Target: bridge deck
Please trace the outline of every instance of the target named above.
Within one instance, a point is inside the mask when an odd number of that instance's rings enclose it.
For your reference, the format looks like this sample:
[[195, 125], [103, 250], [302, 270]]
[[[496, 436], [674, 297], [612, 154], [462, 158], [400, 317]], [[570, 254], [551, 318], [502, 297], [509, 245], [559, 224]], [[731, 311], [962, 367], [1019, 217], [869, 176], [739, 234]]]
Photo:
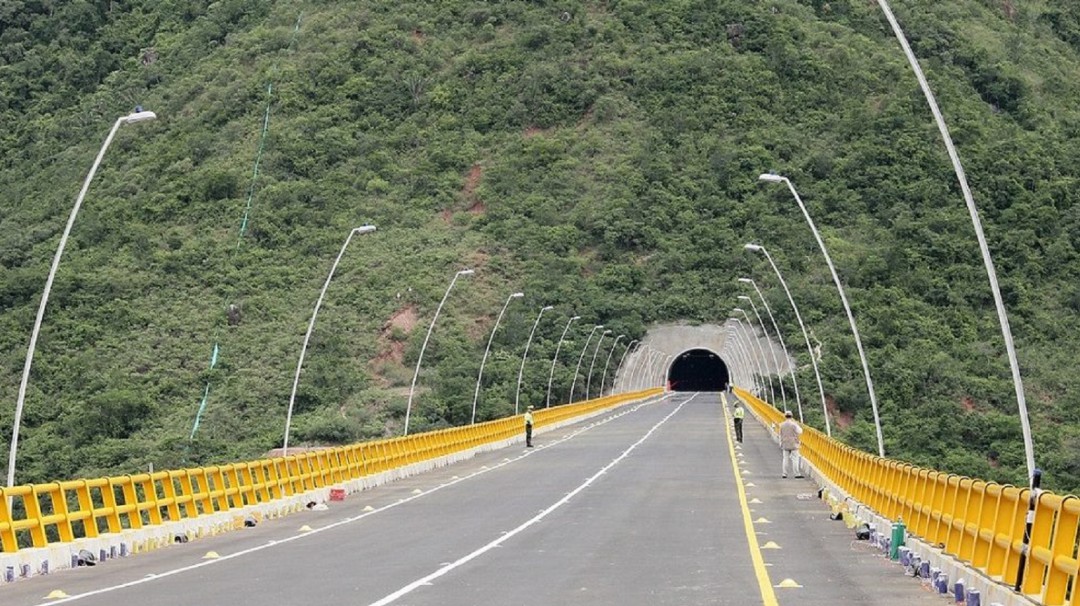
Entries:
[[[14, 583], [0, 590], [5, 606], [75, 602], [88, 605], [149, 603], [161, 606], [272, 604], [288, 605], [385, 604], [433, 605], [522, 604], [716, 605], [945, 604], [853, 536], [841, 522], [833, 522], [810, 481], [779, 478], [780, 454], [764, 428], [748, 418], [744, 445], [733, 444], [717, 394], [673, 394], [646, 404], [629, 406], [582, 424], [538, 434], [534, 449], [515, 447], [477, 456], [472, 460], [352, 495], [325, 511], [306, 512], [232, 533], [108, 563]], [[73, 598], [45, 600], [57, 588]], [[789, 579], [802, 587], [774, 587]], [[202, 559], [211, 549], [222, 557]]]

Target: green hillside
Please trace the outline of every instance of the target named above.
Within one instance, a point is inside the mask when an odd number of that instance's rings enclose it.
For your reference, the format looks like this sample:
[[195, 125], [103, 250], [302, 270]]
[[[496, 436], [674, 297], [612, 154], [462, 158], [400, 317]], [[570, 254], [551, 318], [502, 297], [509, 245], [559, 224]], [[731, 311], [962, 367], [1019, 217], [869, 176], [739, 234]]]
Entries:
[[[370, 222], [379, 231], [353, 239], [329, 288], [299, 385], [291, 444], [334, 444], [400, 433], [414, 364], [436, 306], [457, 269], [477, 269], [454, 287], [423, 360], [411, 430], [468, 422], [479, 359], [506, 295], [520, 289], [527, 297], [511, 304], [485, 370], [480, 418], [511, 414], [521, 351], [540, 305], [556, 305], [540, 325], [525, 375], [524, 401], [543, 401], [549, 360], [570, 313], [638, 339], [657, 322], [723, 323], [741, 293], [736, 276], [755, 275], [794, 344], [797, 326], [765, 263], [741, 250], [745, 241], [765, 244], [781, 267], [821, 348], [823, 381], [837, 415], [834, 436], [876, 452], [870, 406], [853, 340], [826, 266], [797, 208], [783, 188], [757, 184], [757, 174], [774, 170], [793, 179], [825, 237], [858, 319], [877, 389], [889, 456], [948, 471], [1011, 483], [1027, 483], [1016, 403], [990, 290], [958, 184], [917, 83], [876, 3], [857, 0], [480, 1], [396, 2], [14, 0], [0, 3], [0, 419], [3, 466], [28, 337], [53, 253], [83, 179], [114, 120], [141, 105], [159, 119], [122, 127], [95, 178], [60, 266], [34, 363], [19, 446], [19, 483], [253, 458], [280, 444], [292, 380], [312, 305], [350, 228]], [[1074, 3], [958, 0], [905, 2], [894, 7], [938, 96], [968, 174], [998, 270], [1022, 366], [1039, 465], [1056, 491], [1080, 491], [1080, 320], [1080, 9]], [[587, 331], [578, 329], [564, 345], [554, 390], [564, 398]], [[814, 385], [805, 351], [800, 385]], [[205, 392], [207, 406], [192, 440], [192, 428]]]

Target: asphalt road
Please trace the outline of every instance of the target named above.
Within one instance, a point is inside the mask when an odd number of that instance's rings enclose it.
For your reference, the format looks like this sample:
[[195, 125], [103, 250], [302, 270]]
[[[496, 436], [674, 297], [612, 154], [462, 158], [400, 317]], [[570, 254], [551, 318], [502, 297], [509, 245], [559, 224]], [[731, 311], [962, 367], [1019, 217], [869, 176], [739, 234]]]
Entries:
[[[326, 511], [308, 511], [232, 533], [101, 564], [0, 586], [0, 603], [6, 606], [76, 603], [82, 606], [128, 604], [179, 605], [372, 605], [449, 606], [538, 604], [703, 605], [946, 604], [855, 537], [842, 523], [829, 520], [827, 507], [815, 497], [816, 487], [807, 480], [780, 479], [778, 449], [763, 427], [748, 417], [745, 444], [735, 444], [717, 394], [677, 393], [620, 409], [581, 424], [537, 434], [532, 450], [516, 446], [350, 496]], [[45, 599], [56, 589], [70, 597]]]

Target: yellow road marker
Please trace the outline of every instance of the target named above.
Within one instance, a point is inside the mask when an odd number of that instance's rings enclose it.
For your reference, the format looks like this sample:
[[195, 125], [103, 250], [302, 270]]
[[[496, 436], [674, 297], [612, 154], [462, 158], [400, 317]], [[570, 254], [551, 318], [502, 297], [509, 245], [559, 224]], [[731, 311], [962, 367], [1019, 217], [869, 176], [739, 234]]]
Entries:
[[776, 587], [779, 588], [801, 588], [803, 587], [792, 579], [788, 578], [780, 582]]
[[750, 504], [759, 504], [763, 502], [756, 498], [754, 498], [749, 501]]
[[361, 511], [367, 512], [374, 511], [374, 509], [372, 506], [368, 505]]
[[300, 532], [308, 532], [312, 531], [312, 528], [308, 525], [303, 525], [297, 530]]
[[762, 549], [781, 549], [781, 547], [776, 543], [772, 541], [767, 542], [763, 547], [762, 545]]
[[208, 551], [203, 557], [202, 559], [216, 559], [220, 557], [218, 553], [214, 551]]
[[767, 519], [763, 517], [761, 517], [756, 520], [754, 520], [754, 523], [765, 524], [770, 524], [771, 522]]
[[60, 599], [70, 597], [68, 594], [61, 590], [54, 590], [48, 594], [44, 599]]
[[421, 494], [423, 491], [421, 489], [417, 488], [412, 491], [412, 494]]

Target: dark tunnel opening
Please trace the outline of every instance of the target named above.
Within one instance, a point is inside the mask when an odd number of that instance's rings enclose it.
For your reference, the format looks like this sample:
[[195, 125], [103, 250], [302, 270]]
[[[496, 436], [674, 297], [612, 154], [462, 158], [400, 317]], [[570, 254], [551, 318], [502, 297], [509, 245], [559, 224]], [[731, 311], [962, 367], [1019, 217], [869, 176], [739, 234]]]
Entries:
[[685, 352], [676, 357], [668, 372], [668, 386], [675, 391], [721, 391], [726, 388], [729, 378], [728, 368], [722, 359], [716, 354], [710, 351], [702, 349], [693, 349]]

